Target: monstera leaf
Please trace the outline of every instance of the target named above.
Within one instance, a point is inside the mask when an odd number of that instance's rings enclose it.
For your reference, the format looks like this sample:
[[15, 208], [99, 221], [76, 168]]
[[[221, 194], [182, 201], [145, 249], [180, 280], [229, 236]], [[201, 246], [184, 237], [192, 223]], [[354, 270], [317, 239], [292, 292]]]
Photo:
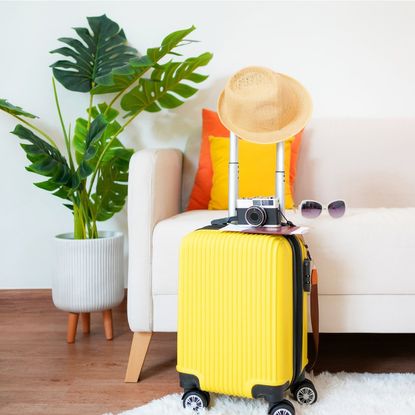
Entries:
[[51, 65], [55, 78], [66, 88], [72, 91], [85, 92], [89, 92], [95, 84], [97, 78], [107, 75], [115, 68], [126, 65], [130, 59], [138, 56], [137, 51], [133, 48], [126, 45], [127, 41], [123, 30], [113, 21], [105, 15], [87, 18], [91, 30], [84, 28], [73, 28], [81, 40], [67, 37], [57, 39], [68, 46], [52, 50], [51, 53], [57, 53], [71, 59], [59, 60]]
[[95, 119], [96, 118], [101, 114], [105, 117], [106, 121], [110, 123], [111, 122], [115, 120], [119, 114], [120, 113], [116, 109], [109, 107], [105, 102], [101, 102], [97, 106], [93, 106], [90, 110], [90, 112], [91, 116]]
[[100, 115], [96, 118], [95, 118], [88, 128], [87, 121], [79, 118], [76, 123], [74, 140], [75, 154], [78, 162], [77, 177], [81, 180], [85, 179], [94, 171], [95, 165], [94, 161], [99, 153], [100, 145], [100, 140], [106, 129], [108, 124], [103, 115]]
[[[92, 162], [98, 170], [97, 183], [95, 191], [92, 195], [94, 215], [98, 221], [103, 221], [108, 219], [123, 208], [127, 195], [128, 171], [130, 159], [135, 150], [125, 148], [121, 141], [116, 136], [120, 131], [121, 125], [115, 120], [119, 114], [117, 110], [108, 107], [106, 103], [101, 103], [92, 108], [90, 112], [93, 119], [104, 117], [107, 122], [107, 126], [99, 141], [99, 149], [95, 158]], [[102, 153], [106, 150], [98, 167], [97, 162]]]
[[128, 191], [128, 171], [130, 159], [134, 151], [130, 149], [123, 148], [113, 154], [112, 158], [101, 165], [96, 188], [96, 192], [92, 196], [94, 203], [95, 216], [98, 221], [104, 221], [110, 218], [116, 213], [120, 211], [124, 206]]
[[147, 49], [147, 55], [140, 57], [133, 58], [124, 66], [114, 69], [106, 75], [100, 76], [96, 79], [97, 86], [93, 87], [92, 94], [100, 94], [123, 91], [127, 89], [143, 75], [147, 71], [164, 57], [169, 54], [179, 56], [181, 55], [173, 50], [182, 45], [193, 41], [185, 39], [187, 35], [194, 31], [196, 27], [192, 26], [190, 28], [173, 32], [164, 38], [160, 47], [151, 48]]
[[107, 75], [100, 77], [96, 79], [97, 86], [94, 87], [91, 92], [96, 95], [122, 91], [127, 89], [147, 71], [153, 66], [153, 62], [147, 56], [143, 56], [136, 59], [132, 59], [127, 65], [117, 68]]
[[153, 71], [150, 79], [141, 78], [137, 87], [126, 93], [121, 101], [121, 107], [128, 112], [127, 116], [135, 115], [144, 110], [150, 112], [157, 112], [164, 108], [170, 109], [175, 108], [185, 103], [181, 98], [188, 98], [197, 92], [196, 88], [183, 81], [187, 81], [193, 83], [199, 83], [205, 80], [207, 76], [194, 73], [198, 67], [207, 65], [213, 56], [211, 53], [205, 53], [197, 57], [188, 58], [183, 62], [169, 62], [163, 65], [157, 65]]
[[[98, 149], [93, 159], [89, 159], [89, 164], [94, 170], [98, 160], [104, 149], [111, 140], [111, 142], [100, 163], [105, 163], [111, 159], [116, 154], [120, 154], [123, 150], [127, 151], [118, 138], [114, 138], [119, 132], [122, 126], [116, 121], [116, 117], [120, 114], [117, 110], [108, 107], [106, 103], [101, 103], [91, 108], [91, 115], [94, 120], [101, 116], [107, 123], [106, 127], [97, 144]], [[73, 142], [75, 150], [75, 156], [78, 163], [81, 163], [84, 155], [87, 135], [88, 133], [87, 120], [82, 118], [78, 118], [75, 127]]]
[[5, 99], [0, 99], [0, 110], [1, 110], [15, 116], [24, 116], [30, 118], [38, 118], [38, 117], [34, 115], [24, 111], [21, 107], [16, 106], [10, 103]]
[[59, 151], [59, 150], [37, 136], [31, 131], [22, 125], [18, 124], [12, 133], [21, 139], [29, 142], [31, 144], [20, 144], [32, 164], [25, 168], [29, 171], [50, 178], [46, 181], [35, 183], [37, 187], [50, 191], [54, 191], [53, 195], [69, 200], [69, 196], [71, 192], [72, 184], [72, 177], [70, 169], [66, 160]]

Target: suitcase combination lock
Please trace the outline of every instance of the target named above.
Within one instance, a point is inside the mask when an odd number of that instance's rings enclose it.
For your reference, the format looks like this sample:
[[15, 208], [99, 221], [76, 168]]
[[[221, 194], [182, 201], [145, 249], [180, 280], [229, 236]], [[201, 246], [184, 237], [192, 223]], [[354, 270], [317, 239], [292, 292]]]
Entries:
[[310, 292], [311, 290], [311, 260], [309, 259], [305, 259], [303, 265], [303, 288], [305, 292]]

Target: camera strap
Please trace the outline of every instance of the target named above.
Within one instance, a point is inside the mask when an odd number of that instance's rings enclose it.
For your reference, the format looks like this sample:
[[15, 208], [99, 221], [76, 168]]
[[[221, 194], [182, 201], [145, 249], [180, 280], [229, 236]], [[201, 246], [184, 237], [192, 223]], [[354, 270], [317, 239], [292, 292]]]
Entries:
[[285, 226], [296, 227], [296, 226], [293, 222], [288, 220], [282, 210], [280, 210], [280, 213], [283, 218], [284, 218], [285, 222], [286, 223], [281, 223], [282, 226]]
[[223, 218], [217, 219], [215, 219], [211, 221], [211, 226], [213, 226], [216, 228], [214, 229], [219, 229], [236, 220], [237, 218], [236, 216], [232, 216], [230, 217]]

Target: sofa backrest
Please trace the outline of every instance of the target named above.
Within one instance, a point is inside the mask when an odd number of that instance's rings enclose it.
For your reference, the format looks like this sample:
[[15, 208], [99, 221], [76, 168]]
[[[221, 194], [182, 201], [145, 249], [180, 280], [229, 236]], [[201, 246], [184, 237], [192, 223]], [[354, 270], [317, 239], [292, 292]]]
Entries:
[[[326, 203], [339, 198], [346, 200], [347, 206], [358, 207], [402, 207], [415, 206], [415, 119], [314, 119], [305, 130], [299, 157], [294, 197], [296, 204], [305, 199], [312, 199]], [[185, 207], [193, 183], [195, 170], [198, 162], [198, 151], [193, 143], [193, 148], [187, 149], [185, 153], [183, 192]]]
[[314, 199], [325, 203], [338, 198], [345, 199], [349, 206], [358, 207], [402, 207], [415, 206], [415, 120], [354, 119], [315, 120], [306, 128], [298, 163], [298, 172], [295, 191], [295, 199], [297, 203], [304, 199]]

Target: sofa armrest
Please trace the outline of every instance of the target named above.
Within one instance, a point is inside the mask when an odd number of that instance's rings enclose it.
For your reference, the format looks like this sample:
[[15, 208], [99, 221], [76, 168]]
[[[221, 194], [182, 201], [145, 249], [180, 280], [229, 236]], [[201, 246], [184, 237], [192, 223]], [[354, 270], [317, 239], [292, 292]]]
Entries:
[[152, 315], [153, 308], [152, 301], [152, 274], [151, 270], [153, 229], [158, 222], [179, 213], [180, 209], [182, 168], [182, 161], [183, 157], [181, 151], [174, 149], [148, 149], [136, 152], [130, 160], [128, 199], [129, 262], [128, 269], [128, 319], [131, 330], [135, 332], [140, 331], [152, 331], [153, 320]]

